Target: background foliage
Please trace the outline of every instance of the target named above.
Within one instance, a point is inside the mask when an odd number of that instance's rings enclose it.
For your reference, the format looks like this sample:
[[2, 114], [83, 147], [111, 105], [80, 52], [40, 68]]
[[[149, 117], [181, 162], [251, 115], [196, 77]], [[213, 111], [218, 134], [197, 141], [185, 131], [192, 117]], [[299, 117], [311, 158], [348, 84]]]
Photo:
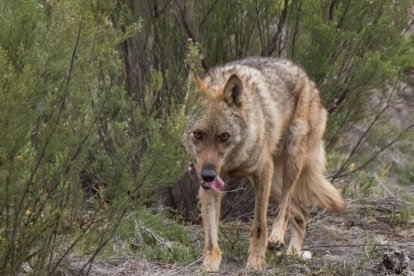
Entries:
[[[162, 187], [169, 186], [191, 191], [182, 177], [185, 167], [185, 157], [179, 143], [185, 126], [185, 118], [179, 111], [187, 89], [188, 64], [196, 64], [205, 69], [221, 63], [252, 55], [287, 57], [302, 65], [319, 87], [324, 101], [331, 114], [326, 137], [334, 178], [340, 179], [349, 171], [362, 171], [395, 139], [413, 139], [409, 119], [391, 125], [383, 115], [398, 92], [398, 77], [414, 66], [414, 51], [412, 38], [406, 34], [409, 28], [411, 1], [366, 1], [332, 0], [328, 1], [178, 0], [108, 1], [3, 0], [0, 6], [0, 275], [14, 274], [20, 271], [42, 275], [53, 274], [63, 270], [69, 256], [88, 256], [88, 260], [77, 268], [85, 272], [101, 252], [117, 253], [108, 249], [108, 244], [118, 240], [133, 239], [126, 247], [141, 255], [147, 244], [158, 243], [168, 247], [167, 240], [178, 240], [166, 256], [153, 255], [168, 260], [191, 258], [195, 254], [186, 235], [178, 228], [175, 238], [163, 233], [159, 225], [166, 222], [157, 219], [148, 228], [148, 206], [152, 206], [166, 195]], [[366, 127], [356, 144], [342, 140], [340, 133], [356, 123]], [[167, 195], [177, 208], [187, 205], [196, 212], [195, 204], [174, 196], [174, 189], [168, 188]], [[198, 46], [201, 56], [193, 53]]]

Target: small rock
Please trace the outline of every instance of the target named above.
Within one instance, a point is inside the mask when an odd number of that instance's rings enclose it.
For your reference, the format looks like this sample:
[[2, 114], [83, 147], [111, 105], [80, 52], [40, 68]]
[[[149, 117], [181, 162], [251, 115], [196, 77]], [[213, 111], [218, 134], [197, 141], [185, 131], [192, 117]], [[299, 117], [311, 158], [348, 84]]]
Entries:
[[388, 242], [383, 235], [378, 235], [374, 237], [374, 242], [378, 244], [383, 245], [387, 244]]
[[312, 258], [312, 253], [309, 251], [302, 251], [300, 255], [301, 258], [305, 260], [308, 260]]
[[401, 274], [402, 273], [408, 268], [410, 263], [410, 259], [406, 250], [398, 249], [394, 249], [394, 250], [389, 252], [385, 252], [383, 258], [382, 263], [387, 270], [389, 270], [393, 271], [397, 274]]

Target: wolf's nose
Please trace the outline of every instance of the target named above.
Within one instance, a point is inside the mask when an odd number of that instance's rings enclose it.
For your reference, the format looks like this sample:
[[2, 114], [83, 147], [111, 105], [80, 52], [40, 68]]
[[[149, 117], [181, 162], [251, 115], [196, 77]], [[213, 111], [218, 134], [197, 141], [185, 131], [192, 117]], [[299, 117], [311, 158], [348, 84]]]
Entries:
[[208, 164], [207, 165], [206, 164], [202, 170], [201, 175], [201, 176], [204, 181], [208, 183], [209, 182], [211, 182], [216, 178], [217, 174], [214, 165]]

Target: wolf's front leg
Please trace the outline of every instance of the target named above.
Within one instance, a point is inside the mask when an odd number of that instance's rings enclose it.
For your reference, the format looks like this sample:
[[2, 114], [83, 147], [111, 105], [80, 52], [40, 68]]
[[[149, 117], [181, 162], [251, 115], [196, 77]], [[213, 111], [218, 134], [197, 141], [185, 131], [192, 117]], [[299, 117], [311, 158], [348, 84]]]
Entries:
[[255, 205], [253, 226], [252, 226], [248, 261], [247, 262], [247, 268], [262, 272], [265, 266], [265, 255], [267, 247], [267, 215], [268, 203], [271, 185], [271, 181], [273, 173], [273, 162], [269, 160], [263, 168], [255, 173], [252, 178], [255, 191]]
[[199, 194], [203, 223], [204, 224], [205, 236], [204, 252], [205, 254], [203, 262], [203, 266], [205, 270], [211, 272], [215, 272], [219, 270], [219, 266], [222, 258], [220, 249], [218, 245], [218, 239], [217, 237], [218, 233], [219, 219], [220, 215], [221, 195], [218, 193], [211, 190], [206, 190], [200, 186]]

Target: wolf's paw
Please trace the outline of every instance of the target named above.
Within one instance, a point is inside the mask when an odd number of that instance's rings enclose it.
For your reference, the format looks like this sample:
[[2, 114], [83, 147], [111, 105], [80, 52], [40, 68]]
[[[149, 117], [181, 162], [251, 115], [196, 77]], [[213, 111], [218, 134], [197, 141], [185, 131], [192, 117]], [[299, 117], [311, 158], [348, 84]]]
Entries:
[[269, 239], [268, 242], [268, 249], [275, 250], [282, 250], [284, 247], [285, 246], [284, 241], [280, 240]]
[[254, 254], [254, 253], [249, 255], [246, 267], [247, 270], [250, 270], [260, 272], [264, 270], [265, 266], [265, 258], [264, 254]]
[[217, 252], [209, 252], [211, 253], [207, 253], [203, 261], [203, 267], [205, 271], [210, 272], [217, 272], [219, 271], [219, 267], [221, 262], [221, 257], [222, 259], [220, 252], [216, 253]]

